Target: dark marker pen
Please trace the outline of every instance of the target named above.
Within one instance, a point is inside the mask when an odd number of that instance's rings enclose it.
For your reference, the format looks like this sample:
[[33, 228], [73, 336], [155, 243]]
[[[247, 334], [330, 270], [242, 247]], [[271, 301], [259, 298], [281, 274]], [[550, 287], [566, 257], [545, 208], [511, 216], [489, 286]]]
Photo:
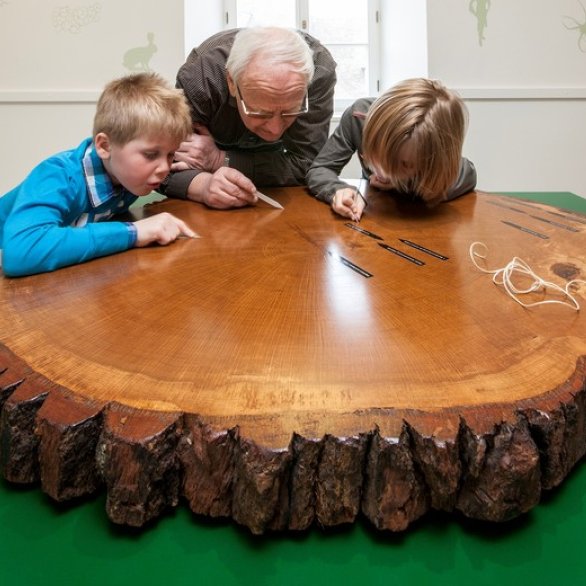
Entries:
[[419, 266], [425, 265], [425, 262], [424, 262], [401, 251], [386, 244], [382, 243], [378, 243], [379, 246], [392, 253]]
[[432, 256], [441, 260], [447, 260], [450, 258], [431, 250], [423, 246], [406, 239], [398, 238], [401, 242], [413, 248]]

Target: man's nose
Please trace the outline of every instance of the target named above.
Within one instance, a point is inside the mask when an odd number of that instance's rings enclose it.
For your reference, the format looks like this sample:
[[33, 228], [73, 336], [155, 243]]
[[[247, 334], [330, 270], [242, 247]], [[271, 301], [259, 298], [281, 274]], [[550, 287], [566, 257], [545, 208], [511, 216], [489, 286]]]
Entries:
[[265, 130], [276, 136], [278, 139], [282, 135], [286, 128], [286, 124], [284, 119], [280, 115], [276, 114], [271, 118], [266, 121], [265, 125]]

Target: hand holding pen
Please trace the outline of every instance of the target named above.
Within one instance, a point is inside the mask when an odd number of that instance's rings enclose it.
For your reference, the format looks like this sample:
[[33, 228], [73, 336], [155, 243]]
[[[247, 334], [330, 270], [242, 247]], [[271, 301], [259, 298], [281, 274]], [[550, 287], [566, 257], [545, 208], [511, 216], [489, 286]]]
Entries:
[[332, 200], [331, 206], [334, 211], [341, 216], [350, 218], [352, 221], [359, 222], [366, 204], [365, 200], [362, 194], [354, 188], [348, 187], [336, 191]]

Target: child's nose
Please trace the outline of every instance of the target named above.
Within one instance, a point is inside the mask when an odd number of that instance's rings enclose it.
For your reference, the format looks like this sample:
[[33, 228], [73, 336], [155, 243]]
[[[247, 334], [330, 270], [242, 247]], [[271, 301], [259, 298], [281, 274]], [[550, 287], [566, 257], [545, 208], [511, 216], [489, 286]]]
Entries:
[[170, 161], [166, 158], [161, 158], [157, 167], [157, 173], [165, 173], [165, 175], [169, 173], [171, 166], [171, 161]]

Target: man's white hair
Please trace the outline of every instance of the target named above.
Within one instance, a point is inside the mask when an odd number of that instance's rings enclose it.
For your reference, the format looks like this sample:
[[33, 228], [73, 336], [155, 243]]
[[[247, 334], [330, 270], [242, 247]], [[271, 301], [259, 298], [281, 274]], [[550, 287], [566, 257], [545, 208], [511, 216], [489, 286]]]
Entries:
[[291, 66], [293, 71], [304, 76], [308, 86], [314, 74], [314, 65], [312, 51], [301, 35], [296, 30], [277, 27], [251, 27], [240, 30], [235, 36], [233, 45], [226, 63], [227, 70], [234, 82], [238, 83], [246, 68], [254, 58], [261, 57], [268, 68], [272, 66], [286, 64]]

